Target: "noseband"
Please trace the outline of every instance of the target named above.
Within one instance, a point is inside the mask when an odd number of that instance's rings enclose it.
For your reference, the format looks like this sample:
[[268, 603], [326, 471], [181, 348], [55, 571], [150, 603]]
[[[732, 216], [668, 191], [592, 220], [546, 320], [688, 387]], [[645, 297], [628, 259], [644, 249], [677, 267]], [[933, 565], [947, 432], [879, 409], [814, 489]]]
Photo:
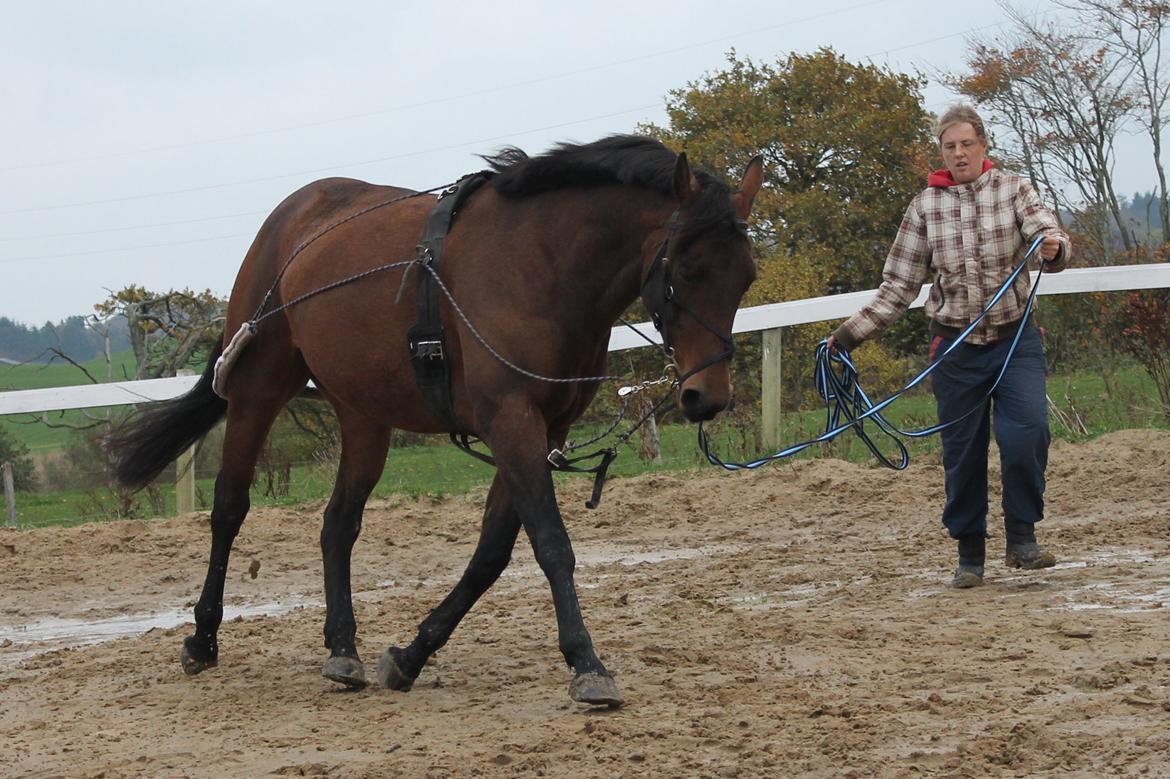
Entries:
[[[671, 337], [672, 326], [677, 320], [680, 312], [689, 315], [702, 327], [721, 341], [724, 347], [723, 351], [705, 360], [684, 374], [678, 376], [676, 382], [679, 386], [687, 379], [709, 367], [733, 356], [735, 351], [735, 345], [731, 334], [724, 335], [677, 296], [672, 284], [672, 264], [668, 255], [669, 247], [679, 225], [679, 213], [676, 209], [672, 214], [667, 225], [667, 234], [658, 248], [655, 256], [642, 281], [640, 294], [647, 304], [653, 325], [662, 336], [663, 350], [678, 374], [678, 369]], [[747, 220], [736, 220], [738, 225], [746, 230]]]

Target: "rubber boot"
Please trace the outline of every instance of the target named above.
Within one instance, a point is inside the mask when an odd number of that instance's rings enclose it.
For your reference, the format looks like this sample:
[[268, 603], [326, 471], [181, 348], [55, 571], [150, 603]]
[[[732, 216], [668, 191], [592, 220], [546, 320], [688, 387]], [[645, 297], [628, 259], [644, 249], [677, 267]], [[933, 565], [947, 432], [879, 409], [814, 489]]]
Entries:
[[979, 586], [983, 584], [985, 556], [985, 536], [969, 536], [958, 539], [959, 564], [954, 573], [951, 584], [953, 588], [964, 589]]
[[1005, 518], [1006, 549], [1005, 554], [1005, 565], [1010, 568], [1020, 568], [1031, 570], [1053, 567], [1056, 562], [1055, 556], [1036, 541], [1034, 524]]

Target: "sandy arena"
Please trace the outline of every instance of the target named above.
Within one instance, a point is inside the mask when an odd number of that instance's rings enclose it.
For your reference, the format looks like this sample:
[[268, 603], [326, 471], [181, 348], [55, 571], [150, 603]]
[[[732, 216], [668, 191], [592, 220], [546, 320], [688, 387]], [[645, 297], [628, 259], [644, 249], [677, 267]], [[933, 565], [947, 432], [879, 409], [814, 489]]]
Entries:
[[[647, 777], [1170, 776], [1170, 433], [1128, 430], [1081, 445], [1054, 445], [1049, 472], [1049, 517], [1040, 528], [1061, 562], [1045, 572], [1010, 572], [990, 554], [986, 586], [965, 592], [947, 588], [955, 552], [939, 523], [941, 467], [922, 459], [902, 474], [830, 460], [779, 465], [740, 475], [715, 471], [614, 480], [596, 512], [582, 507], [590, 484], [576, 479], [560, 495], [578, 558], [577, 579], [587, 626], [628, 701], [619, 711], [591, 710], [570, 702], [548, 588], [523, 537], [512, 565], [406, 694], [376, 688], [346, 693], [321, 676], [323, 605], [318, 537], [322, 505], [253, 511], [234, 549], [218, 668], [188, 679], [177, 658], [205, 570], [209, 515], [0, 534], [0, 777], [457, 777], [468, 776]], [[354, 555], [354, 585], [361, 651], [370, 674], [387, 644], [409, 641], [418, 622], [446, 592], [471, 556], [483, 494], [438, 501], [373, 502]], [[997, 511], [989, 550], [1003, 549]]]

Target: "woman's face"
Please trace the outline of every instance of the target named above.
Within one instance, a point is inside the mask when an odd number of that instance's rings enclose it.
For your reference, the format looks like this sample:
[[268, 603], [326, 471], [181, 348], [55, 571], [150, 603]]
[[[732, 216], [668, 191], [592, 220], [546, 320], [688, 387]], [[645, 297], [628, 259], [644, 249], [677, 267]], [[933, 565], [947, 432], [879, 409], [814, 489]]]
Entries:
[[945, 165], [956, 183], [964, 184], [975, 180], [982, 174], [986, 145], [978, 136], [971, 123], [963, 122], [951, 126], [940, 136], [940, 148]]

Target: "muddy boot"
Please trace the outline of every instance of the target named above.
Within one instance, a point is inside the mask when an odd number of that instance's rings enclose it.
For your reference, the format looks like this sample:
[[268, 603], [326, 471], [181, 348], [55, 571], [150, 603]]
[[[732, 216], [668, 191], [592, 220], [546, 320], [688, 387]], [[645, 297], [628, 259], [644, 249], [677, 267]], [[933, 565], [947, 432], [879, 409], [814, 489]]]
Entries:
[[958, 539], [959, 559], [959, 564], [954, 573], [951, 584], [952, 588], [965, 589], [983, 585], [983, 580], [985, 556], [985, 536], [972, 536]]
[[1005, 519], [1006, 544], [1005, 565], [1009, 568], [1021, 568], [1031, 570], [1053, 567], [1056, 562], [1055, 556], [1038, 544], [1035, 535], [1034, 524]]

